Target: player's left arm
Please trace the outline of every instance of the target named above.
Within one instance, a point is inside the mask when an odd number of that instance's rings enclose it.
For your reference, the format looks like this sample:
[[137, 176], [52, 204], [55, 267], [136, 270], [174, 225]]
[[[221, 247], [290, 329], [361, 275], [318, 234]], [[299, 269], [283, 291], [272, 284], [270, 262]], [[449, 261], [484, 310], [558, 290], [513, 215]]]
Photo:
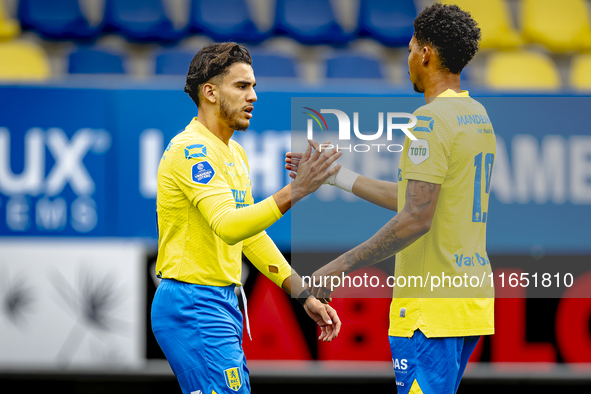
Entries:
[[243, 252], [255, 267], [272, 281], [281, 287], [293, 297], [299, 299], [308, 315], [318, 324], [321, 329], [321, 334], [318, 339], [326, 342], [330, 342], [338, 336], [341, 327], [341, 323], [337, 313], [333, 308], [328, 305], [323, 304], [306, 290], [303, 285], [301, 277], [294, 271], [269, 236], [264, 231], [256, 235], [245, 240], [243, 244]]
[[[339, 171], [325, 180], [324, 183], [334, 186], [351, 193], [371, 203], [386, 209], [394, 211], [398, 211], [398, 183], [385, 181], [370, 178], [356, 173], [346, 168], [342, 167]], [[287, 152], [285, 160], [286, 164], [284, 168], [288, 170], [291, 178], [295, 179], [298, 169], [299, 162], [303, 156], [303, 152]], [[315, 151], [319, 149], [320, 145], [314, 141], [310, 142]]]
[[335, 309], [326, 303], [322, 302], [313, 295], [308, 290], [303, 287], [304, 284], [302, 278], [295, 272], [285, 280], [282, 287], [293, 296], [299, 294], [297, 297], [302, 304], [309, 317], [317, 323], [321, 330], [321, 334], [318, 339], [325, 342], [329, 342], [338, 337], [341, 327], [341, 322]]
[[[263, 231], [243, 241], [243, 253], [259, 271], [293, 297], [298, 299], [307, 313], [318, 325], [321, 329], [321, 334], [318, 339], [329, 343], [339, 335], [341, 323], [337, 313], [332, 307], [323, 304], [304, 288], [301, 277], [294, 271], [267, 233]], [[255, 204], [250, 187], [245, 201], [250, 205]], [[246, 154], [242, 151], [244, 161], [250, 171]]]
[[[405, 205], [402, 211], [400, 212], [368, 240], [329, 263], [315, 272], [312, 276], [318, 278], [311, 283], [331, 283], [331, 279], [325, 282], [320, 281], [321, 277], [341, 276], [376, 263], [392, 256], [410, 245], [430, 230], [432, 221], [436, 210], [437, 202], [441, 187], [441, 184], [409, 179], [407, 184]], [[312, 294], [321, 299], [329, 299], [333, 289], [319, 288], [312, 288]]]
[[349, 272], [378, 262], [392, 256], [408, 246], [430, 230], [436, 207], [441, 185], [417, 180], [409, 180], [407, 184], [405, 205], [402, 211], [392, 219], [370, 239], [345, 254], [346, 262]]

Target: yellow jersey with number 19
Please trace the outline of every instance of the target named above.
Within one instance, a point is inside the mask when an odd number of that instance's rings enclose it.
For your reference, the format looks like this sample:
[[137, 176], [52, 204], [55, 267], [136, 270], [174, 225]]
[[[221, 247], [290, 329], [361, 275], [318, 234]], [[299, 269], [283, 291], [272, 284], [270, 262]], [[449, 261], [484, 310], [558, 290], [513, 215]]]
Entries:
[[441, 337], [485, 335], [494, 333], [494, 293], [490, 263], [486, 250], [486, 224], [488, 220], [488, 202], [490, 184], [496, 149], [496, 142], [493, 128], [485, 108], [464, 91], [458, 94], [448, 89], [428, 104], [416, 110], [417, 123], [411, 131], [417, 140], [406, 138], [398, 172], [398, 210], [402, 209], [408, 196], [407, 184], [411, 180], [422, 181], [441, 185], [436, 210], [429, 232], [396, 255], [394, 298], [391, 304], [389, 335], [409, 337], [419, 328], [427, 337]]

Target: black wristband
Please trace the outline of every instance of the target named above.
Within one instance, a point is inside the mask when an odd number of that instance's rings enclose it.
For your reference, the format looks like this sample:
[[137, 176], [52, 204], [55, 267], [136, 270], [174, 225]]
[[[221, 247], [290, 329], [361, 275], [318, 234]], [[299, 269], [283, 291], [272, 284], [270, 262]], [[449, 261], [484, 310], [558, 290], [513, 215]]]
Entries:
[[311, 293], [309, 290], [305, 289], [306, 290], [303, 290], [297, 298], [298, 300], [302, 305], [303, 306], [308, 298], [313, 295]]

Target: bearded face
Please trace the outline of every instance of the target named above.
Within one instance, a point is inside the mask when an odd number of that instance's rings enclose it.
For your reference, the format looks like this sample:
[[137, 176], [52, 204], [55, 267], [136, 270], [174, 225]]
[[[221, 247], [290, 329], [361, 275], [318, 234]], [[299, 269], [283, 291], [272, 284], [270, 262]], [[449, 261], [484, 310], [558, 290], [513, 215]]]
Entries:
[[233, 107], [231, 105], [224, 97], [220, 97], [220, 117], [223, 122], [227, 124], [229, 128], [238, 131], [244, 131], [249, 127], [250, 123], [249, 118], [245, 117], [245, 113], [248, 107], [252, 107], [252, 105], [247, 105], [241, 106], [237, 105]]
[[257, 99], [254, 89], [256, 82], [252, 68], [250, 65], [243, 63], [236, 63], [229, 67], [229, 73], [224, 76], [222, 81], [219, 85], [219, 120], [225, 124], [231, 129], [237, 131], [241, 131], [245, 130], [249, 127], [252, 116], [253, 104]]

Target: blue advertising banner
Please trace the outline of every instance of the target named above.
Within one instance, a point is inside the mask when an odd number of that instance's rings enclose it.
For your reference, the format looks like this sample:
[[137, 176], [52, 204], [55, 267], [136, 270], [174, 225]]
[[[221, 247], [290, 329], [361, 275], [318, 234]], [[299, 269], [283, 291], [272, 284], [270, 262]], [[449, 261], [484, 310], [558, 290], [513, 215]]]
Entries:
[[[48, 87], [2, 87], [2, 105], [0, 109], [0, 236], [60, 236], [139, 237], [153, 243], [157, 238], [155, 209], [156, 173], [161, 155], [169, 140], [184, 128], [197, 113], [196, 107], [181, 89], [95, 89]], [[478, 99], [486, 108], [497, 135], [497, 150], [491, 187], [488, 238], [489, 253], [528, 253], [564, 254], [591, 253], [591, 136], [583, 116], [591, 106], [591, 97], [483, 97]], [[323, 131], [305, 107], [321, 110], [305, 92], [286, 92], [259, 92], [250, 129], [234, 134], [249, 156], [255, 201], [268, 197], [290, 181], [282, 159], [292, 144], [292, 116], [302, 117], [298, 130], [305, 131], [309, 121], [313, 122], [315, 140], [323, 142]], [[324, 185], [310, 200], [319, 200], [318, 213], [327, 214], [326, 208], [351, 211], [374, 218], [334, 239], [334, 249], [343, 250], [365, 240], [381, 227], [394, 213], [371, 205], [349, 194]], [[362, 174], [389, 181], [397, 181], [397, 162], [400, 152], [380, 163], [348, 162], [344, 165]], [[267, 231], [284, 252], [291, 248], [291, 215], [287, 214]], [[412, 112], [425, 102], [419, 95], [411, 98], [391, 97], [393, 108], [373, 108], [374, 112]], [[378, 130], [377, 114], [370, 116], [358, 111], [361, 130]], [[310, 251], [318, 249], [315, 241], [322, 226], [310, 227], [302, 240]], [[328, 130], [338, 130], [336, 115], [326, 114]], [[403, 144], [404, 133], [393, 131], [392, 143]], [[342, 108], [348, 114], [353, 129], [355, 108]], [[291, 108], [294, 95], [302, 102]], [[466, 122], [476, 119], [457, 119]]]
[[116, 192], [117, 174], [116, 152], [113, 145], [115, 138], [110, 122], [111, 118], [109, 92], [100, 90], [17, 88], [2, 89], [3, 102], [0, 108], [0, 235], [48, 236], [57, 235], [69, 236], [82, 235], [107, 236], [117, 233], [117, 196]]

